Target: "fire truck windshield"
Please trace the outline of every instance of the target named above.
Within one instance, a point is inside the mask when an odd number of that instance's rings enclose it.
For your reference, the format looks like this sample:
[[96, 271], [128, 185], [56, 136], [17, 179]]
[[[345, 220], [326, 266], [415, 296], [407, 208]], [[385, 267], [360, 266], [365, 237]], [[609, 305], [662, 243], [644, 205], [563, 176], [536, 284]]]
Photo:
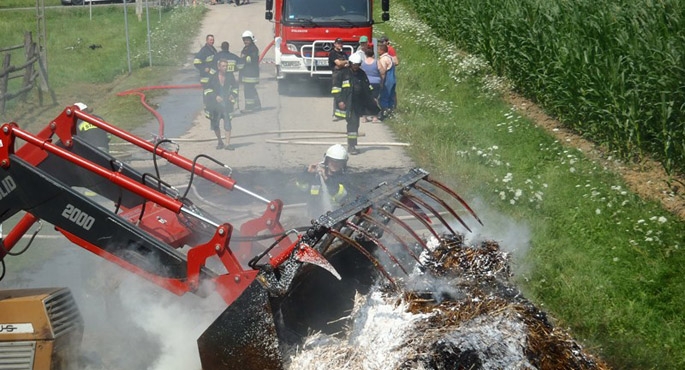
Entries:
[[346, 25], [364, 23], [370, 22], [370, 0], [283, 0], [283, 4], [284, 14], [283, 21], [287, 23], [296, 24], [300, 24], [303, 26], [315, 26], [323, 24], [341, 24]]

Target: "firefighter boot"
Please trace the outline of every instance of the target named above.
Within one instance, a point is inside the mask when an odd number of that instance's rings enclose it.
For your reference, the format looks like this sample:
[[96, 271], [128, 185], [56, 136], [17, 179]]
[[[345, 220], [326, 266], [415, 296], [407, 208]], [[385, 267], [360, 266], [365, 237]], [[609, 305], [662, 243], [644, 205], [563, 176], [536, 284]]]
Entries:
[[357, 140], [358, 136], [358, 132], [354, 132], [348, 131], [347, 134], [347, 139], [348, 153], [351, 155], [356, 155], [360, 153], [356, 146], [358, 144]]

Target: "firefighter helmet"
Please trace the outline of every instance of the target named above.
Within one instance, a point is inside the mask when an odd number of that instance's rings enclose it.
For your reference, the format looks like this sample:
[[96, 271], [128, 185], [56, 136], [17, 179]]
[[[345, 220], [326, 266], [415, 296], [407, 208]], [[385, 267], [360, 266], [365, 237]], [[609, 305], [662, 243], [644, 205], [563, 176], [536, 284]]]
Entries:
[[353, 53], [349, 58], [349, 62], [352, 64], [361, 64], [362, 62], [362, 58], [360, 54], [358, 53]]
[[242, 33], [242, 38], [249, 38], [253, 41], [255, 41], [255, 40], [254, 36], [252, 32], [248, 30], [247, 30]]
[[349, 158], [347, 150], [341, 145], [339, 144], [335, 144], [328, 148], [328, 149], [325, 154], [324, 159], [325, 160], [330, 158], [331, 159], [347, 162], [348, 158]]

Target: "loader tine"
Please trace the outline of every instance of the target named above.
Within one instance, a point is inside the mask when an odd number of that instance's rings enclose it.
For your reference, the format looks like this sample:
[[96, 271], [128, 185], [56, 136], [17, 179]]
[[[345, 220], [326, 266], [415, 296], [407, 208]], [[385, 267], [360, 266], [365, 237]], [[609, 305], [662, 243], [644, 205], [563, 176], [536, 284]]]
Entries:
[[436, 239], [441, 240], [437, 233], [429, 223], [420, 215], [414, 210], [395, 198], [391, 198], [391, 202], [398, 207], [406, 211], [412, 215], [422, 223], [433, 235]]
[[384, 232], [390, 233], [400, 244], [404, 246], [405, 250], [421, 265], [420, 261], [418, 257], [397, 233], [383, 223], [366, 214], [362, 214], [362, 218], [367, 221], [373, 224], [382, 228]]
[[439, 211], [438, 211], [424, 200], [412, 194], [408, 190], [403, 194], [414, 202], [418, 203], [422, 206], [430, 211], [435, 217], [439, 219], [442, 224], [454, 235], [458, 235], [452, 228], [449, 224], [442, 216]]
[[434, 179], [430, 177], [426, 177], [424, 180], [434, 185], [452, 196], [460, 202], [482, 226], [483, 224], [481, 220], [466, 202], [458, 194], [448, 187], [439, 181]]
[[417, 190], [429, 197], [438, 203], [444, 208], [455, 218], [460, 222], [462, 226], [472, 233], [472, 231], [455, 211], [443, 200], [429, 190], [417, 183], [414, 186]]
[[332, 229], [328, 232], [347, 243], [351, 244], [353, 246], [363, 254], [386, 278], [390, 283], [393, 289], [398, 288], [395, 282], [389, 274], [382, 266], [378, 260], [374, 257], [362, 246], [358, 242], [334, 229]]
[[407, 224], [394, 215], [388, 211], [381, 207], [377, 209], [385, 216], [396, 222], [398, 224], [414, 238], [419, 242], [423, 249], [427, 251], [428, 247], [424, 240], [416, 234], [416, 232]]
[[349, 221], [345, 223], [347, 226], [360, 233], [367, 237], [383, 250], [395, 264], [397, 264], [402, 271], [407, 275], [409, 275], [405, 268], [404, 268], [393, 254], [386, 248], [384, 244], [369, 232], [365, 230], [357, 225]]

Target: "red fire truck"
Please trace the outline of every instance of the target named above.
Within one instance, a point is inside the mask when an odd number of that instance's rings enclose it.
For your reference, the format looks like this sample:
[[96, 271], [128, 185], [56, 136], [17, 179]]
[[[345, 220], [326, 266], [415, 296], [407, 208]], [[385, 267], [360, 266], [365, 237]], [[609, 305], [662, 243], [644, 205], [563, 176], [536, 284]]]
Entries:
[[[274, 41], [275, 61], [280, 92], [287, 88], [287, 83], [296, 78], [330, 78], [331, 71], [328, 65], [328, 55], [336, 38], [343, 38], [345, 52], [352, 53], [358, 46], [360, 36], [366, 36], [372, 40], [372, 28], [375, 22], [373, 18], [373, 0], [266, 0], [266, 9], [265, 18], [274, 23]], [[389, 0], [381, 0], [382, 20], [389, 21]]]

